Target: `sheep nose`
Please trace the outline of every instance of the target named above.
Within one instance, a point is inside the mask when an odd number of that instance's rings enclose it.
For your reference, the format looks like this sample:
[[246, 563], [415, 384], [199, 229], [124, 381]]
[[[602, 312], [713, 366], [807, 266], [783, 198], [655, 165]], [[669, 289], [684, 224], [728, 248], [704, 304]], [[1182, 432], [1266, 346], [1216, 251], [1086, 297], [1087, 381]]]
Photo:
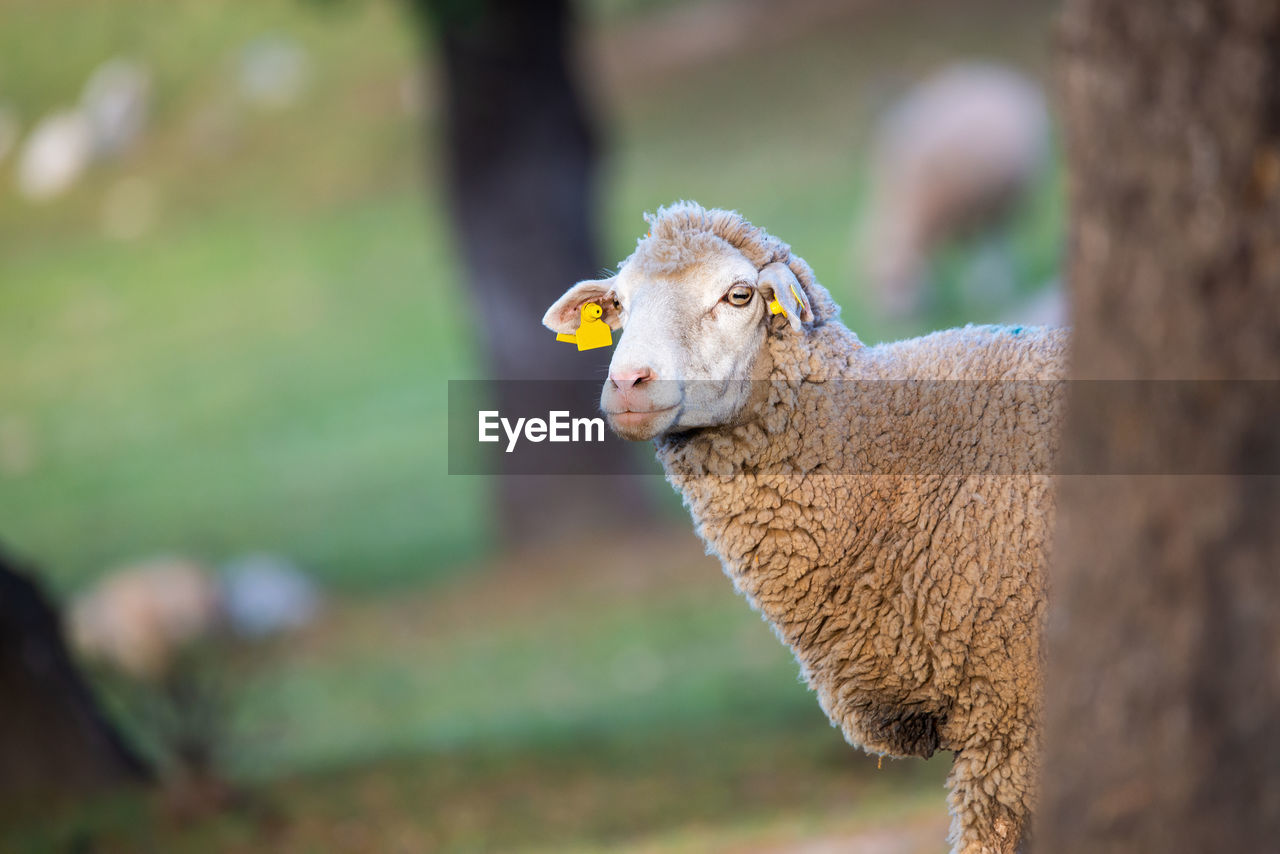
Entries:
[[634, 369], [611, 370], [609, 374], [610, 382], [621, 391], [625, 392], [646, 382], [650, 382], [656, 378], [654, 373], [648, 366]]

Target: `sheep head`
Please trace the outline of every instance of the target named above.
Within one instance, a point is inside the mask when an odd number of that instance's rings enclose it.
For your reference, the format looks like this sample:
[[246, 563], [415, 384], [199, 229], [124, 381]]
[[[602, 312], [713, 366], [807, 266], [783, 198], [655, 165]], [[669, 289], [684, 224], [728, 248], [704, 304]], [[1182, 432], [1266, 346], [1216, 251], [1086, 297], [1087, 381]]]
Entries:
[[732, 423], [740, 418], [752, 395], [753, 381], [768, 378], [767, 342], [769, 335], [806, 334], [806, 325], [815, 322], [808, 266], [791, 256], [788, 247], [729, 211], [709, 210], [684, 202], [650, 217], [651, 229], [613, 277], [576, 283], [549, 309], [542, 322], [555, 332], [573, 332], [582, 306], [591, 301], [603, 306], [605, 323], [624, 332], [614, 353], [600, 403], [612, 430], [624, 438], [643, 441], [669, 433]]

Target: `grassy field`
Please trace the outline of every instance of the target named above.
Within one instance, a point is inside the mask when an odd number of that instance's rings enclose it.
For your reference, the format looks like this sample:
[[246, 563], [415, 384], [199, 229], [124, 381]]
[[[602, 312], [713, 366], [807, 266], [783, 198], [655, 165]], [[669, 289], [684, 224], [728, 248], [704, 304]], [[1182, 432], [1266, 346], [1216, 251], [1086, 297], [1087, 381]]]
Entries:
[[[228, 0], [0, 0], [0, 93], [25, 119], [74, 101], [88, 71], [117, 52], [147, 60], [156, 74], [155, 122], [137, 152], [94, 168], [67, 197], [33, 206], [13, 191], [13, 158], [0, 163], [0, 538], [38, 563], [55, 591], [67, 594], [115, 564], [169, 550], [217, 561], [253, 549], [285, 554], [313, 572], [333, 596], [325, 620], [297, 639], [230, 655], [236, 714], [225, 767], [252, 792], [251, 807], [189, 825], [172, 818], [158, 797], [126, 795], [83, 808], [4, 808], [3, 850], [253, 850], [269, 844], [289, 850], [770, 851], [811, 836], [847, 841], [883, 825], [929, 828], [918, 850], [940, 851], [944, 760], [884, 765], [848, 750], [796, 677], [795, 663], [695, 546], [682, 520], [662, 541], [637, 543], [600, 573], [565, 567], [565, 556], [493, 557], [483, 480], [445, 476], [445, 381], [477, 375], [476, 350], [434, 165], [438, 118], [403, 104], [420, 59], [399, 8], [387, 0], [232, 2]], [[865, 181], [861, 155], [869, 122], [894, 84], [957, 55], [1001, 56], [1038, 72], [1045, 65], [1046, 8], [1007, 0], [899, 8], [875, 3], [754, 51], [749, 45], [698, 64], [620, 68], [594, 88], [610, 147], [601, 215], [610, 258], [623, 258], [642, 229], [640, 212], [682, 197], [738, 209], [792, 243], [844, 305], [846, 323], [872, 342], [953, 322], [994, 320], [1002, 307], [967, 303], [954, 294], [969, 249], [955, 248], [937, 264], [945, 298], [933, 315], [894, 325], [873, 313], [856, 284], [850, 246]], [[301, 103], [282, 112], [238, 106], [227, 70], [247, 39], [287, 32], [311, 51], [314, 81]], [[1061, 188], [1049, 178], [1017, 227], [1013, 249], [1024, 292], [1056, 275], [1061, 226]], [[599, 0], [588, 4], [590, 37], [606, 45], [678, 4]], [[103, 210], [122, 185], [142, 187], [156, 211], [144, 234], [130, 241], [108, 237]]]
[[[254, 653], [233, 734], [226, 742], [228, 765], [251, 794], [242, 808], [197, 820], [175, 818], [163, 797], [115, 797], [86, 808], [40, 809], [9, 816], [11, 844], [28, 851], [63, 850], [78, 839], [91, 839], [102, 850], [248, 850], [268, 842], [292, 850], [583, 851], [632, 846], [639, 850], [743, 850], [743, 845], [909, 823], [937, 827], [944, 817], [941, 783], [948, 761], [885, 763], [849, 750], [796, 677], [795, 665], [764, 624], [733, 596], [714, 563], [687, 537], [673, 537], [600, 568], [573, 566], [564, 553], [488, 565], [484, 573], [394, 601], [347, 602], [301, 638]], [[939, 829], [920, 850], [941, 850]]]
[[[0, 164], [0, 513], [6, 540], [39, 560], [60, 589], [69, 589], [114, 563], [158, 551], [182, 551], [219, 559], [253, 548], [290, 554], [335, 587], [372, 589], [429, 578], [480, 552], [486, 540], [481, 482], [443, 476], [445, 382], [476, 372], [470, 324], [432, 171], [423, 168], [436, 118], [408, 115], [398, 96], [417, 59], [397, 6], [384, 2], [231, 4], [200, 2], [114, 4], [8, 1], [0, 37], [0, 92], [29, 117], [75, 99], [81, 79], [102, 59], [123, 50], [152, 62], [157, 78], [156, 124], [137, 153], [94, 170], [69, 196], [39, 207], [18, 199]], [[927, 69], [951, 55], [1004, 53], [1026, 64], [1041, 56], [1044, 11], [997, 3], [1004, 21], [995, 40], [985, 18], [960, 8], [947, 14], [865, 13], [784, 46], [804, 62], [742, 51], [706, 67], [678, 68], [650, 79], [640, 67], [598, 95], [612, 147], [604, 199], [608, 257], [623, 257], [641, 229], [640, 212], [680, 197], [738, 209], [790, 240], [844, 302], [846, 320], [870, 341], [957, 320], [992, 319], [993, 309], [949, 304], [941, 316], [893, 326], [868, 311], [852, 281], [851, 234], [863, 182], [859, 155], [880, 79]], [[279, 114], [232, 108], [228, 67], [240, 44], [262, 32], [291, 32], [314, 54], [314, 86], [297, 107]], [[1015, 242], [1023, 280], [1039, 284], [1055, 270], [1059, 224], [1056, 186], [1047, 183]], [[124, 243], [103, 236], [103, 200], [125, 180], [145, 182], [159, 208], [151, 230]], [[223, 147], [208, 152], [191, 140], [210, 110], [228, 112]], [[69, 47], [62, 53], [33, 49], [45, 32], [58, 32]], [[627, 27], [628, 15], [599, 13], [598, 32]]]

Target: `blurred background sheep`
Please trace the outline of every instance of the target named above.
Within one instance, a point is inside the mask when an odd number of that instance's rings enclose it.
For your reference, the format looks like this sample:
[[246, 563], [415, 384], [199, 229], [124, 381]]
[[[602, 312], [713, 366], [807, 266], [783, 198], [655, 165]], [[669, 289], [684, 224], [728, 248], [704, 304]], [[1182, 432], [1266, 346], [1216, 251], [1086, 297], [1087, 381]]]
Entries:
[[890, 316], [907, 316], [920, 312], [933, 297], [930, 265], [937, 252], [958, 239], [977, 236], [996, 241], [975, 261], [964, 282], [973, 300], [994, 303], [1014, 296], [1013, 269], [1000, 242], [1011, 215], [1025, 203], [1050, 164], [1050, 122], [1045, 98], [1038, 84], [1016, 69], [989, 63], [966, 62], [944, 68], [912, 88], [877, 122], [871, 147], [870, 200], [863, 214], [860, 255], [864, 263], [864, 274], [879, 309]]
[[103, 687], [116, 711], [129, 716], [151, 761], [163, 772], [171, 809], [196, 814], [223, 806], [231, 794], [224, 779], [237, 751], [245, 751], [244, 734], [236, 731], [237, 693], [227, 667], [240, 659], [239, 670], [249, 670], [243, 659], [255, 655], [250, 647], [280, 633], [301, 630], [317, 616], [321, 600], [313, 582], [286, 559], [269, 555], [249, 555], [230, 561], [219, 573], [189, 557], [159, 557], [110, 570], [69, 602], [66, 619], [71, 646], [84, 660], [100, 668]]
[[[25, 142], [18, 167], [18, 189], [30, 201], [42, 201], [54, 198], [69, 190], [94, 160], [120, 157], [139, 141], [149, 117], [152, 84], [149, 72], [139, 63], [118, 57], [101, 64], [86, 80], [77, 106], [56, 111], [41, 118]], [[0, 109], [0, 160], [5, 152], [5, 116]], [[9, 118], [12, 135], [16, 135], [16, 123]]]
[[184, 649], [224, 636], [257, 639], [306, 627], [317, 615], [321, 600], [314, 583], [288, 560], [270, 555], [249, 555], [230, 561], [219, 574], [191, 558], [162, 557], [108, 571], [94, 585], [78, 594], [68, 606], [69, 634], [74, 647], [87, 658], [99, 660], [138, 681], [158, 683], [170, 675]]
[[140, 681], [159, 682], [169, 675], [183, 647], [209, 639], [222, 621], [222, 599], [213, 575], [198, 563], [184, 558], [163, 558], [109, 572], [92, 587], [74, 599], [69, 608], [69, 632], [73, 645], [88, 658], [100, 660]]

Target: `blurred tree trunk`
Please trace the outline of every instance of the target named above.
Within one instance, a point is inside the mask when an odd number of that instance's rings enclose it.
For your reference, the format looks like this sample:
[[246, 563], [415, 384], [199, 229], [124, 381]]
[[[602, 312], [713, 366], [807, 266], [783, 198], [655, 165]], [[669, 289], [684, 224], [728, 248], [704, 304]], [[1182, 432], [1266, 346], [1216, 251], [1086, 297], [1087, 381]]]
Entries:
[[[574, 411], [595, 412], [611, 350], [580, 351], [556, 340], [540, 323], [545, 310], [573, 283], [600, 273], [595, 224], [595, 172], [599, 142], [573, 74], [572, 14], [568, 0], [411, 0], [425, 39], [435, 43], [442, 62], [448, 191], [451, 210], [469, 277], [470, 293], [490, 377], [503, 380], [583, 379]], [[500, 531], [515, 543], [554, 538], [587, 524], [632, 521], [650, 507], [633, 455], [625, 460], [600, 444], [580, 445], [581, 472], [600, 472], [586, 477], [521, 475], [499, 478]], [[544, 388], [502, 383], [496, 408], [517, 415], [545, 415], [549, 405]]]
[[[1090, 384], [1072, 384], [1064, 448], [1069, 471], [1160, 471], [1160, 475], [1063, 478], [1047, 645], [1046, 750], [1036, 852], [1257, 852], [1274, 850], [1280, 837], [1280, 479], [1274, 476], [1280, 459], [1274, 381], [1243, 394], [1216, 379], [1280, 379], [1280, 4], [1273, 0], [1067, 0], [1060, 32], [1072, 212], [1069, 269], [1075, 330], [1073, 375], [1086, 378], [1199, 379], [1168, 394], [1107, 394], [1110, 406], [1095, 406]], [[1175, 475], [1191, 455], [1198, 475]]]
[[87, 685], [68, 654], [57, 615], [32, 577], [19, 570], [0, 552], [0, 796], [40, 793], [81, 792], [150, 778], [147, 768], [130, 750], [101, 713]]

